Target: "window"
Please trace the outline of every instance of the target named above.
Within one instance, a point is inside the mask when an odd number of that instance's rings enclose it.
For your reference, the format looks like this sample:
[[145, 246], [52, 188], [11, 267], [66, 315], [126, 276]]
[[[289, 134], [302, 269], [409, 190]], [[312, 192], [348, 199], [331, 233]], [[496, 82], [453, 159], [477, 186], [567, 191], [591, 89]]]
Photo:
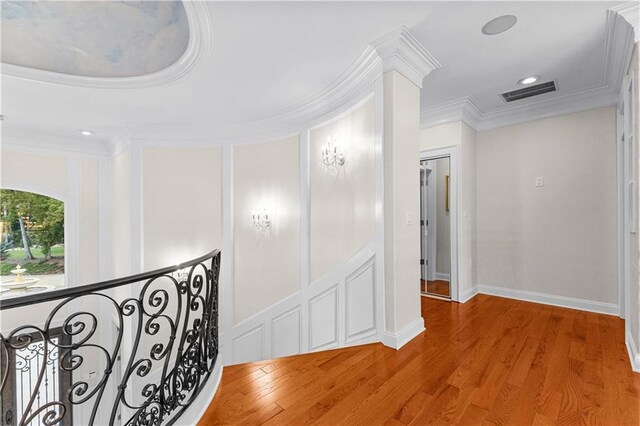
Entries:
[[30, 192], [5, 189], [0, 189], [0, 273], [3, 277], [0, 289], [0, 297], [15, 296], [33, 292], [48, 290], [65, 285], [65, 246], [64, 242], [65, 232], [65, 208], [63, 202], [54, 198]]

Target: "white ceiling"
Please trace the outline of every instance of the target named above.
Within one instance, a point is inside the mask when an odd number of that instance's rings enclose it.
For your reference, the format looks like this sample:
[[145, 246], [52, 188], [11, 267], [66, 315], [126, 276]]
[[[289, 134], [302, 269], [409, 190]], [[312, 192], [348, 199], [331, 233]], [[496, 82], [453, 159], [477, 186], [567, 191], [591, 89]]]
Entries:
[[[498, 93], [515, 88], [518, 79], [536, 73], [544, 80], [556, 79], [560, 90], [557, 94], [543, 95], [551, 97], [602, 85], [605, 61], [605, 26], [607, 9], [619, 3], [611, 2], [412, 2], [293, 3], [289, 2], [231, 3], [208, 3], [213, 33], [211, 48], [188, 74], [173, 85], [140, 89], [101, 89], [51, 84], [4, 75], [2, 81], [2, 113], [6, 118], [2, 126], [45, 131], [62, 135], [83, 128], [97, 130], [96, 138], [105, 137], [125, 125], [209, 125], [247, 122], [270, 116], [313, 97], [327, 87], [349, 68], [371, 41], [404, 24], [443, 66], [425, 79], [422, 100], [423, 110], [463, 97], [474, 96], [483, 111], [504, 107]], [[479, 29], [489, 20], [503, 14], [514, 14], [520, 19], [515, 27], [500, 35], [484, 36]]]

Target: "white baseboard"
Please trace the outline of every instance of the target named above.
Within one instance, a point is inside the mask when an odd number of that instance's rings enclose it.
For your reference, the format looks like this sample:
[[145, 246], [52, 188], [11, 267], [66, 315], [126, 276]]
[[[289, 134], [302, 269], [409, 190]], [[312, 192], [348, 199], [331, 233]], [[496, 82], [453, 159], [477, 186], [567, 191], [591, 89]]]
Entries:
[[407, 343], [425, 330], [424, 323], [424, 319], [420, 317], [396, 333], [392, 333], [387, 331], [384, 332], [382, 343], [386, 346], [396, 349], [399, 349]]
[[447, 273], [436, 272], [435, 275], [436, 279], [439, 280], [450, 281], [450, 275], [451, 274]]
[[477, 295], [479, 291], [477, 286], [475, 286], [471, 288], [464, 291], [460, 293], [459, 302], [460, 303], [464, 303], [470, 300]]
[[635, 372], [640, 372], [640, 353], [631, 333], [627, 332], [625, 341], [632, 369]]
[[483, 285], [477, 285], [478, 293], [544, 304], [567, 308], [580, 310], [603, 314], [619, 316], [619, 309], [617, 304], [613, 304], [593, 301], [568, 297], [508, 288]]
[[221, 357], [218, 357], [217, 364], [208, 379], [208, 382], [191, 405], [174, 424], [178, 426], [196, 425], [205, 413], [216, 393], [221, 380], [223, 368]]

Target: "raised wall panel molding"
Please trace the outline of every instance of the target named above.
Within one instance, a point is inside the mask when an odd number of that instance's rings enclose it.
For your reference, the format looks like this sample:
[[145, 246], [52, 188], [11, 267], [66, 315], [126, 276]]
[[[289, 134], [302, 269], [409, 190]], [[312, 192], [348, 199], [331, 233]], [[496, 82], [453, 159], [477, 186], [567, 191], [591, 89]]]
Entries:
[[180, 59], [165, 69], [149, 74], [131, 77], [109, 78], [90, 77], [52, 72], [9, 64], [2, 64], [2, 74], [8, 76], [54, 84], [105, 89], [121, 89], [155, 87], [168, 85], [176, 82], [190, 72], [198, 63], [202, 55], [210, 50], [213, 32], [206, 2], [192, 1], [184, 1], [183, 3], [189, 25], [189, 39], [187, 47]]
[[232, 339], [233, 363], [236, 364], [253, 361], [259, 359], [263, 359], [264, 343], [264, 329], [262, 325], [260, 325]]
[[300, 305], [291, 310], [273, 319], [271, 327], [271, 356], [275, 358], [297, 354], [301, 353], [302, 333], [301, 314]]
[[[309, 285], [305, 291], [302, 290], [261, 311], [233, 326], [230, 330], [225, 332], [224, 341], [230, 342], [230, 349], [225, 348], [224, 355], [226, 365], [272, 358], [313, 351], [363, 344], [380, 341], [382, 335], [381, 322], [376, 320], [378, 305], [383, 300], [375, 277], [377, 269], [375, 241], [371, 241], [348, 260], [334, 267], [331, 271]], [[349, 306], [351, 301], [358, 301], [357, 306]], [[256, 330], [260, 330], [260, 341]]]
[[346, 342], [351, 342], [372, 335], [376, 333], [375, 260], [372, 258], [347, 277], [345, 281]]
[[396, 70], [407, 78], [420, 88], [422, 88], [422, 80], [431, 72], [435, 69], [441, 68], [441, 64], [425, 49], [406, 27], [403, 26], [375, 40], [370, 44], [380, 57], [382, 61], [384, 73], [391, 70]]
[[613, 304], [570, 297], [554, 295], [544, 293], [501, 287], [482, 285], [477, 285], [478, 293], [538, 303], [585, 311], [617, 316], [619, 309], [617, 304]]
[[338, 328], [339, 320], [339, 305], [338, 289], [339, 283], [335, 283], [334, 285], [324, 292], [310, 299], [308, 303], [309, 307], [309, 346], [311, 351], [333, 348], [339, 346], [338, 338], [339, 332]]
[[[593, 109], [616, 105], [624, 75], [628, 69], [634, 46], [634, 32], [628, 23], [635, 19], [637, 28], [638, 5], [632, 2], [609, 9], [606, 21], [606, 40], [603, 54], [605, 59], [600, 83], [593, 87], [568, 93], [558, 92], [554, 95], [541, 98], [531, 98], [527, 101], [510, 104], [490, 110], [484, 110], [476, 98], [471, 96], [457, 99], [427, 108], [421, 112], [421, 127], [425, 128], [457, 121], [462, 121], [476, 130], [480, 131]], [[635, 34], [639, 34], [636, 28]]]
[[633, 27], [635, 35], [634, 40], [636, 43], [640, 41], [640, 4], [636, 1], [630, 1], [617, 6], [612, 7], [610, 10], [618, 14], [622, 17]]

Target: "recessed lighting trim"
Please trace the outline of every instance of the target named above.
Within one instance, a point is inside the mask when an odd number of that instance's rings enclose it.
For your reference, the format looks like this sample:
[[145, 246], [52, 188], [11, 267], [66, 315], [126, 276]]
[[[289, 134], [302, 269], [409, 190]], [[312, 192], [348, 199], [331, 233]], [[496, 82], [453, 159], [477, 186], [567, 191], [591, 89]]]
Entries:
[[486, 35], [494, 35], [502, 33], [508, 30], [514, 26], [517, 22], [517, 17], [513, 15], [502, 15], [487, 22], [482, 28], [482, 32]]
[[521, 85], [527, 85], [532, 84], [538, 81], [540, 77], [536, 75], [532, 76], [525, 77], [518, 81], [518, 84]]
[[80, 130], [80, 133], [85, 136], [90, 136], [94, 133], [92, 131], [86, 130]]

